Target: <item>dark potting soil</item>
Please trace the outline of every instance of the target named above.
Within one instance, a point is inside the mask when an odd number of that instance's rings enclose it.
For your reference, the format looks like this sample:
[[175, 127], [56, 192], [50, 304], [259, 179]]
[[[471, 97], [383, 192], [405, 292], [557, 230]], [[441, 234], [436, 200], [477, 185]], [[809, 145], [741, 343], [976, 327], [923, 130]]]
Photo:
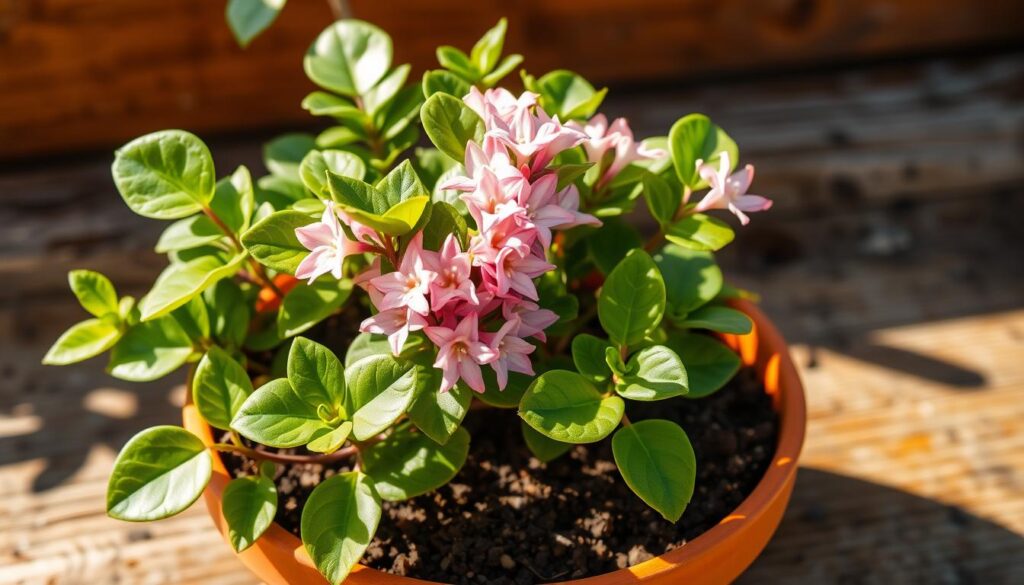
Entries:
[[[532, 584], [586, 577], [628, 567], [678, 547], [716, 525], [745, 499], [766, 471], [775, 449], [779, 421], [754, 371], [744, 368], [726, 387], [711, 396], [696, 400], [677, 399], [653, 403], [630, 403], [627, 414], [632, 421], [661, 417], [679, 423], [688, 434], [696, 453], [698, 474], [693, 498], [679, 522], [669, 523], [631, 492], [616, 470], [608, 440], [590, 446], [579, 446], [547, 465], [532, 457], [522, 440], [519, 419], [513, 410], [472, 410], [464, 423], [473, 436], [467, 462], [452, 482], [434, 492], [403, 502], [385, 502], [379, 527], [362, 563], [387, 572], [444, 583], [467, 584]], [[298, 535], [302, 506], [311, 491], [323, 478], [348, 469], [306, 465], [279, 469], [277, 481], [281, 495], [276, 521]], [[253, 462], [229, 455], [225, 460], [234, 472], [252, 473]]]

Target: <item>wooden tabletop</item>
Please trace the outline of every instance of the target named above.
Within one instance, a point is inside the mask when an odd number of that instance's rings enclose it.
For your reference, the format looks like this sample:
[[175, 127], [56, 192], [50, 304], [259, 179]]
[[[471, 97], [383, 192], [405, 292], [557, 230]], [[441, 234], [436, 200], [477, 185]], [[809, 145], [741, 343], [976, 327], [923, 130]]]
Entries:
[[[733, 133], [745, 158], [758, 165], [757, 191], [775, 196], [776, 210], [754, 218], [722, 260], [729, 278], [764, 295], [763, 306], [789, 339], [808, 393], [809, 430], [793, 501], [774, 540], [741, 581], [745, 583], [1024, 583], [1024, 145], [1024, 56], [1011, 54], [768, 79], [722, 81], [709, 87], [648, 90], [609, 103], [612, 112], [629, 114], [641, 134], [653, 133], [688, 111], [705, 111]], [[61, 329], [83, 317], [63, 282], [67, 268], [87, 267], [105, 271], [123, 292], [143, 293], [161, 265], [150, 249], [160, 229], [158, 223], [133, 217], [120, 202], [108, 177], [109, 155], [44, 162], [0, 170], [0, 439], [0, 583], [254, 584], [208, 521], [202, 504], [175, 518], [146, 525], [109, 520], [102, 513], [107, 476], [116, 451], [132, 434], [149, 425], [178, 422], [181, 396], [171, 383], [129, 384], [106, 378], [98, 361], [70, 368], [42, 368], [38, 360]], [[241, 162], [258, 166], [258, 146], [238, 138], [212, 142], [221, 171]]]

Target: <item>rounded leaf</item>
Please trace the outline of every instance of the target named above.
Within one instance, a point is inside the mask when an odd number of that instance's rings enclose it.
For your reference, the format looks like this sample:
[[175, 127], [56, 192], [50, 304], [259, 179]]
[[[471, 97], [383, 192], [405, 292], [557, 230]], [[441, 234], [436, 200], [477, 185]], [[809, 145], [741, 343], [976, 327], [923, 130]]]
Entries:
[[638, 422], [620, 429], [612, 439], [613, 456], [621, 474], [629, 487], [646, 503], [657, 511], [667, 520], [674, 522], [678, 521], [693, 495], [696, 473], [696, 457], [686, 434], [677, 424], [666, 420], [652, 419]]
[[347, 391], [346, 395], [345, 408], [352, 418], [354, 425], [353, 434], [357, 440], [365, 440], [383, 431], [402, 415], [409, 406], [415, 394], [418, 369], [411, 361], [398, 359], [390, 355], [370, 355], [354, 363], [345, 373]]
[[231, 421], [246, 400], [253, 392], [252, 383], [244, 368], [219, 347], [213, 346], [207, 352], [197, 366], [192, 384], [193, 400], [200, 414], [210, 425], [222, 430], [230, 430]]
[[323, 88], [348, 96], [354, 96], [366, 93], [378, 83], [390, 68], [393, 48], [391, 38], [382, 30], [368, 23], [353, 19], [338, 20], [326, 28], [318, 37], [307, 52], [303, 63], [306, 74], [312, 81]]
[[123, 335], [120, 329], [109, 319], [89, 319], [74, 325], [61, 335], [43, 358], [42, 363], [48, 365], [66, 365], [79, 362], [96, 356], [113, 347]]
[[569, 451], [574, 446], [570, 443], [565, 443], [553, 440], [535, 430], [524, 421], [521, 421], [521, 428], [526, 445], [537, 459], [543, 462], [549, 462]]
[[540, 375], [527, 390], [520, 403], [519, 416], [537, 431], [554, 440], [569, 443], [590, 443], [598, 441], [609, 435], [619, 423], [624, 413], [624, 401], [615, 395], [605, 397], [586, 379], [577, 373], [563, 370], [553, 370]]
[[377, 528], [381, 513], [380, 499], [369, 477], [359, 472], [349, 472], [336, 475], [320, 483], [309, 496], [303, 508], [301, 520], [301, 540], [320, 573], [331, 583], [338, 584], [345, 580], [354, 565], [361, 559]]
[[459, 163], [464, 162], [466, 146], [469, 141], [480, 142], [484, 133], [484, 124], [482, 119], [460, 99], [445, 93], [434, 93], [426, 101], [420, 110], [420, 114], [424, 129], [433, 144], [441, 151]]
[[714, 299], [722, 288], [723, 282], [722, 273], [710, 252], [693, 250], [673, 244], [669, 244], [653, 257], [666, 283], [667, 300], [674, 313], [688, 313]]
[[84, 309], [96, 317], [103, 317], [108, 314], [118, 314], [118, 298], [114, 287], [110, 280], [100, 273], [88, 270], [74, 270], [69, 272], [68, 276], [70, 287]]
[[232, 546], [236, 552], [242, 552], [251, 546], [266, 530], [273, 522], [277, 507], [277, 491], [273, 480], [260, 476], [239, 477], [230, 481], [224, 490], [222, 498], [222, 511], [228, 527], [228, 536]]
[[598, 314], [601, 325], [615, 344], [625, 346], [637, 344], [660, 323], [664, 312], [666, 300], [665, 284], [657, 267], [649, 255], [641, 250], [634, 250], [613, 269], [602, 287], [598, 303]]
[[196, 135], [180, 130], [166, 130], [146, 135], [130, 142], [116, 152], [112, 170], [113, 178], [118, 190], [129, 207], [139, 215], [156, 219], [179, 219], [199, 212], [213, 197], [215, 182], [215, 172], [212, 158], [206, 145]]
[[709, 395], [720, 389], [737, 373], [741, 366], [740, 357], [726, 345], [708, 335], [693, 333], [670, 337], [665, 343], [677, 353], [685, 365], [688, 375], [689, 391], [686, 395], [687, 398], [701, 398]]
[[641, 401], [655, 401], [685, 395], [688, 391], [688, 379], [684, 364], [676, 353], [667, 347], [658, 345], [643, 348], [630, 357], [625, 372], [615, 387], [616, 392], [625, 398]]
[[407, 427], [398, 430], [363, 452], [364, 471], [373, 479], [377, 491], [384, 500], [398, 501], [424, 494], [446, 484], [454, 477], [465, 462], [469, 450], [470, 434], [460, 426], [443, 446], [439, 444], [424, 434], [415, 432]]
[[669, 150], [678, 177], [684, 184], [695, 190], [706, 187], [707, 183], [700, 176], [697, 171], [698, 159], [717, 167], [722, 152], [728, 152], [731, 165], [734, 169], [739, 157], [738, 150], [735, 142], [706, 116], [701, 114], [690, 114], [677, 121], [672, 127], [669, 133]]
[[280, 448], [290, 448], [304, 445], [332, 429], [319, 415], [318, 410], [320, 404], [309, 401], [285, 379], [275, 379], [260, 387], [242, 404], [231, 424], [231, 428], [251, 440], [268, 446]]
[[109, 373], [116, 378], [129, 381], [151, 381], [170, 373], [185, 363], [194, 350], [191, 339], [174, 318], [170, 316], [165, 316], [158, 319], [139, 323], [131, 327], [112, 349], [108, 369]]

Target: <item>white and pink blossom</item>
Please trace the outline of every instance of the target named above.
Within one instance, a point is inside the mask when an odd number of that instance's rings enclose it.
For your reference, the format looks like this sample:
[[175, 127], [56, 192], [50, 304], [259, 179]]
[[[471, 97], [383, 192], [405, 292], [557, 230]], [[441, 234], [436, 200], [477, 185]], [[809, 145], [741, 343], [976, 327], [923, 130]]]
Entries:
[[720, 156], [719, 166], [717, 170], [711, 165], [698, 159], [697, 164], [698, 174], [710, 185], [710, 190], [696, 206], [695, 211], [700, 212], [712, 209], [727, 209], [738, 217], [742, 225], [747, 225], [750, 220], [746, 213], [764, 211], [771, 208], [773, 201], [763, 196], [746, 193], [754, 178], [754, 167], [748, 164], [742, 170], [729, 175], [731, 161], [727, 151], [723, 151]]

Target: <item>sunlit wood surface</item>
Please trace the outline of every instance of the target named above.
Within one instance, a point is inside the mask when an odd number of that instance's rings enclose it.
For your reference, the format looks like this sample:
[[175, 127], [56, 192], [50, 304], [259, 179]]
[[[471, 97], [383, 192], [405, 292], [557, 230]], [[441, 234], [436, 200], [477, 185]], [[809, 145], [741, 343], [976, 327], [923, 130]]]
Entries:
[[[785, 331], [809, 393], [808, 439], [792, 504], [776, 537], [741, 582], [751, 583], [1024, 583], [1024, 215], [1024, 104], [1024, 57], [1008, 55], [964, 61], [936, 61], [910, 66], [883, 66], [840, 74], [723, 83], [700, 89], [650, 90], [612, 101], [610, 110], [630, 114], [641, 133], [652, 133], [689, 110], [706, 111], [732, 132], [758, 170], [757, 190], [777, 197], [777, 209], [755, 218], [722, 261], [733, 280], [764, 295], [763, 306]], [[173, 519], [151, 524], [127, 524], [107, 519], [102, 512], [108, 471], [118, 447], [145, 425], [178, 422], [179, 396], [172, 382], [134, 385], [108, 379], [99, 363], [61, 369], [40, 367], [37, 361], [62, 328], [83, 317], [63, 283], [67, 268], [90, 267], [109, 273], [122, 292], [142, 293], [160, 267], [152, 247], [160, 224], [133, 217], [120, 202], [108, 177], [108, 154], [80, 160], [44, 161], [0, 173], [0, 492], [0, 583], [254, 584], [211, 526], [201, 505]], [[241, 161], [258, 167], [258, 146], [236, 141], [213, 141], [218, 168], [225, 172]]]

